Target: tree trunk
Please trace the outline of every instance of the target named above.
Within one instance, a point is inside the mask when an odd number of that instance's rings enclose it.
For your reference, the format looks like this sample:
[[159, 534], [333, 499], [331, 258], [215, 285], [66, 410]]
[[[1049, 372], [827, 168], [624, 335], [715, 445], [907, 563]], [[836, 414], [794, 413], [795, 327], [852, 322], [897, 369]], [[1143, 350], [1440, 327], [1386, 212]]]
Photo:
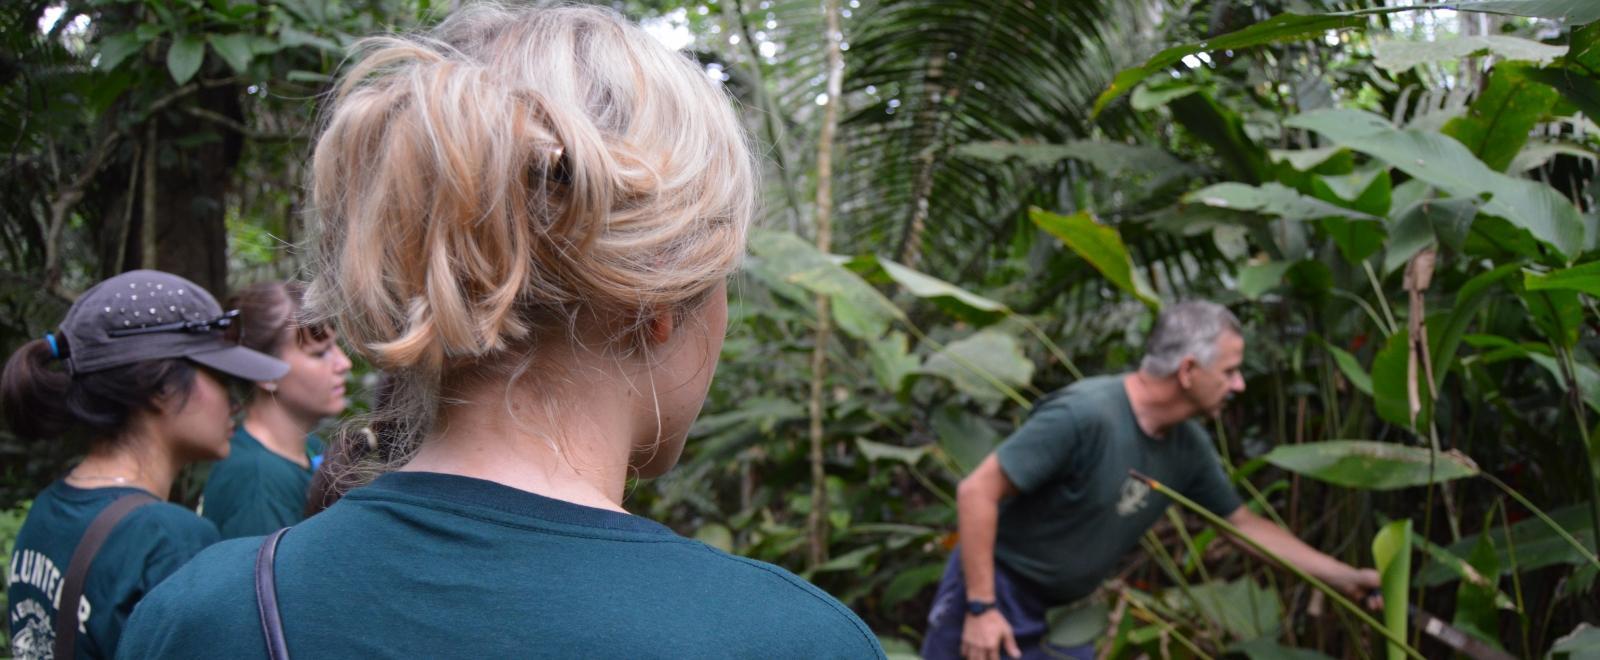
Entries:
[[[824, 450], [825, 385], [827, 364], [826, 353], [832, 327], [828, 296], [819, 295], [815, 301], [818, 321], [812, 359], [812, 375], [810, 397], [810, 462], [812, 482], [811, 510], [808, 519], [808, 566], [814, 568], [826, 561], [829, 531]], [[840, 44], [842, 39], [838, 0], [826, 0], [824, 7], [826, 18], [826, 74], [827, 102], [824, 108], [817, 160], [816, 214], [816, 246], [824, 254], [831, 252], [832, 226], [832, 169], [834, 138], [838, 123], [838, 108], [841, 103], [843, 65]]]

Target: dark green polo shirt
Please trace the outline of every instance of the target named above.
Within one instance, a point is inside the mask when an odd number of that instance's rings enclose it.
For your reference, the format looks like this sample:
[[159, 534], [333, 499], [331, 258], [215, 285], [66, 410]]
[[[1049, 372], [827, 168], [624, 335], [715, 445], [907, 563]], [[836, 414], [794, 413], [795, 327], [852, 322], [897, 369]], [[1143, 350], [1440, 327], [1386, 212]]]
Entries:
[[1151, 438], [1139, 428], [1120, 375], [1084, 379], [1042, 400], [1027, 421], [997, 449], [999, 464], [1021, 493], [1002, 504], [996, 543], [996, 560], [1036, 588], [1038, 595], [1052, 605], [1068, 603], [1092, 593], [1172, 502], [1128, 475], [1131, 468], [1170, 486], [1220, 516], [1231, 515], [1242, 504], [1223, 471], [1209, 436], [1192, 419], [1170, 429], [1164, 438]]
[[[129, 513], [113, 530], [91, 564], [80, 604], [80, 633], [75, 647], [78, 658], [101, 658], [115, 655], [125, 624], [135, 605], [152, 589], [207, 546], [220, 540], [215, 526], [185, 508], [160, 501], [143, 506]], [[57, 603], [70, 561], [82, 536], [100, 511], [123, 495], [143, 491], [124, 487], [79, 489], [59, 480], [45, 489], [34, 501], [16, 539], [7, 577], [8, 615], [13, 653], [19, 658], [48, 658], [52, 654]]]
[[[289, 653], [294, 657], [379, 658], [883, 658], [882, 648], [861, 620], [835, 599], [780, 567], [727, 554], [643, 518], [547, 498], [488, 481], [435, 473], [388, 473], [289, 530], [277, 552], [276, 580]], [[253, 587], [253, 566], [262, 538], [225, 541], [201, 555], [148, 598], [134, 614], [120, 658], [262, 657], [265, 648]]]
[[[304, 467], [269, 450], [239, 424], [230, 440], [231, 450], [227, 458], [213, 465], [205, 486], [201, 509], [203, 516], [216, 524], [224, 539], [264, 535], [301, 521], [313, 472], [312, 467]], [[315, 434], [307, 437], [307, 460], [314, 466], [323, 449], [321, 440]]]

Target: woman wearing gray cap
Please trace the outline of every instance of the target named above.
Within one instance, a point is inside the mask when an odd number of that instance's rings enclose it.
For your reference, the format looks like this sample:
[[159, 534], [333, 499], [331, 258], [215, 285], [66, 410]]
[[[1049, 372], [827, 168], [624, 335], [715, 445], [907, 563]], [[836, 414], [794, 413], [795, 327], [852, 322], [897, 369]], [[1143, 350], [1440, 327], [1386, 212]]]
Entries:
[[88, 455], [38, 495], [17, 537], [9, 572], [7, 593], [12, 650], [20, 658], [112, 657], [125, 622], [142, 596], [220, 535], [214, 526], [183, 507], [165, 502], [178, 471], [189, 463], [226, 457], [231, 424], [230, 380], [274, 380], [287, 370], [285, 363], [227, 341], [223, 331], [237, 315], [223, 312], [209, 293], [187, 280], [167, 273], [144, 270], [120, 274], [93, 287], [76, 300], [58, 330], [23, 346], [11, 356], [0, 379], [0, 402], [11, 429], [19, 436], [44, 440], [79, 433], [88, 440]]

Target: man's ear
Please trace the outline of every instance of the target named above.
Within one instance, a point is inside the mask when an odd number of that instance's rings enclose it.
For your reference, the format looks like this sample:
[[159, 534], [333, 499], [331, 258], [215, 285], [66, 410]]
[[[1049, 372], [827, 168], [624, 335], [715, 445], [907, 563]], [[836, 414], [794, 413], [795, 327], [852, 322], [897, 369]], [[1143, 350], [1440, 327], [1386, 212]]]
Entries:
[[1193, 383], [1193, 372], [1198, 365], [1196, 360], [1192, 356], [1183, 358], [1175, 374], [1181, 387], [1187, 389], [1191, 387]]

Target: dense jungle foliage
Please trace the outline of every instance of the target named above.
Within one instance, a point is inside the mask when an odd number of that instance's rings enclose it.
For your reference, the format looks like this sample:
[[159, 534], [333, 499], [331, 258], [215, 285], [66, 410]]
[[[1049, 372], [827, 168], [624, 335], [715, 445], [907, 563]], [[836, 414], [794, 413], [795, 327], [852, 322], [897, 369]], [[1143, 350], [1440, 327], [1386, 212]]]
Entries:
[[[1131, 369], [1154, 314], [1165, 302], [1202, 297], [1228, 304], [1247, 326], [1247, 389], [1212, 428], [1232, 478], [1254, 508], [1340, 559], [1382, 571], [1387, 609], [1369, 616], [1273, 564], [1230, 549], [1204, 519], [1175, 507], [1091, 602], [1051, 615], [1056, 640], [1099, 638], [1102, 657], [1448, 657], [1452, 651], [1408, 622], [1407, 603], [1517, 657], [1591, 657], [1600, 651], [1600, 482], [1600, 220], [1594, 187], [1600, 142], [1600, 7], [1592, 0], [1488, 0], [1421, 9], [1401, 0], [724, 0], [709, 2], [610, 2], [701, 61], [737, 98], [766, 170], [765, 209], [734, 295], [721, 367], [682, 464], [666, 478], [632, 485], [629, 507], [712, 545], [791, 568], [855, 608], [896, 656], [914, 656], [934, 587], [955, 540], [955, 483], [1027, 416], [1032, 401], [1085, 375]], [[172, 270], [215, 290], [298, 273], [303, 164], [319, 98], [355, 36], [432, 22], [451, 8], [426, 1], [25, 0], [0, 7], [0, 137], [9, 147], [0, 178], [0, 345], [8, 350], [50, 329], [75, 294], [100, 277], [140, 266]], [[0, 431], [0, 539], [13, 534], [28, 496], [63, 470], [76, 448], [69, 442], [26, 444]], [[182, 496], [192, 502], [204, 474], [193, 474]]]

